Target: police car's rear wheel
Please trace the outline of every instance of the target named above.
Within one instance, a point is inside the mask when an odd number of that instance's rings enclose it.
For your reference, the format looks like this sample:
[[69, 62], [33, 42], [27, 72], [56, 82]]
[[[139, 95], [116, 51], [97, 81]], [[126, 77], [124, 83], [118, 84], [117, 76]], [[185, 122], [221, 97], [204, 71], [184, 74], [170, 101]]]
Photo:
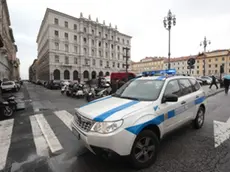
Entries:
[[158, 147], [159, 147], [159, 141], [156, 135], [153, 131], [149, 130], [144, 130], [138, 135], [133, 145], [130, 157], [132, 163], [134, 167], [139, 169], [148, 167], [154, 163], [156, 159]]
[[205, 111], [203, 107], [199, 107], [196, 118], [195, 119], [193, 122], [194, 128], [199, 129], [203, 126], [204, 122], [204, 119]]

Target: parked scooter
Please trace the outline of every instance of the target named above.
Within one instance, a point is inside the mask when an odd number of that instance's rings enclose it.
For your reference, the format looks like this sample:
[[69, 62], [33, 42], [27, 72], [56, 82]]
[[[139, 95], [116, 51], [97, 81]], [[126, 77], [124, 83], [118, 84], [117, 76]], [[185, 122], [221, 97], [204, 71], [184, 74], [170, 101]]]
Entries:
[[1, 98], [0, 101], [0, 114], [1, 114], [5, 117], [9, 118], [9, 117], [13, 116], [14, 111], [17, 109], [17, 104], [14, 99], [15, 99], [14, 96], [12, 96], [8, 98], [7, 101]]
[[90, 89], [86, 96], [86, 100], [89, 102], [96, 99], [109, 95], [110, 95], [110, 94], [112, 90], [110, 84], [106, 83], [104, 83], [101, 88], [90, 88]]
[[15, 100], [15, 96], [11, 95], [13, 96], [8, 97], [6, 101], [9, 103], [10, 108], [14, 111], [18, 110], [17, 109], [17, 102]]
[[62, 86], [61, 90], [61, 94], [64, 94], [66, 91], [68, 87], [69, 86], [66, 85]]

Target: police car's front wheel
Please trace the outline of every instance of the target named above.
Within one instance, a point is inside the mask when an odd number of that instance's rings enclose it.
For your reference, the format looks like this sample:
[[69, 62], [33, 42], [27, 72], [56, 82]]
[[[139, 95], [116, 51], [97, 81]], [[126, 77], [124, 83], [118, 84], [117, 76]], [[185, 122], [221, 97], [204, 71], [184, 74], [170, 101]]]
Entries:
[[157, 156], [157, 152], [159, 145], [159, 140], [155, 133], [153, 131], [149, 130], [144, 130], [138, 135], [134, 142], [130, 156], [130, 159], [133, 166], [138, 169], [150, 167], [148, 166], [152, 165], [155, 161]]

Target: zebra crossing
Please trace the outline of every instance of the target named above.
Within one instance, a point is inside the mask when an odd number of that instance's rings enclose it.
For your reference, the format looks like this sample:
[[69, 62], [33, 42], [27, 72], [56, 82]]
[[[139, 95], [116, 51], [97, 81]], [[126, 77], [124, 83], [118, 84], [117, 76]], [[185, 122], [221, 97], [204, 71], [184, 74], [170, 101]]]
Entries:
[[[24, 134], [32, 136], [32, 139], [35, 146], [37, 156], [41, 156], [50, 157], [52, 153], [53, 154], [58, 154], [63, 151], [65, 150], [65, 148], [60, 140], [59, 135], [56, 133], [55, 135], [55, 126], [51, 126], [53, 125], [49, 122], [54, 119], [54, 121], [59, 120], [60, 120], [60, 124], [64, 125], [63, 130], [67, 129], [67, 130], [71, 131], [71, 124], [73, 117], [73, 115], [65, 110], [60, 110], [62, 111], [53, 111], [52, 114], [47, 115], [47, 114], [42, 113], [36, 114], [33, 115], [28, 117], [29, 118], [28, 123], [23, 125], [30, 125], [31, 129], [32, 130], [27, 133]], [[11, 148], [12, 144], [13, 134], [15, 126], [15, 120], [17, 120], [17, 118], [13, 119], [10, 119], [2, 121], [0, 121], [0, 171], [4, 169], [7, 163], [8, 157], [8, 153]], [[73, 133], [72, 135], [68, 137], [74, 137]], [[23, 139], [23, 136], [17, 136], [20, 137]], [[10, 157], [11, 160], [14, 157]], [[49, 120], [47, 119], [49, 116]]]

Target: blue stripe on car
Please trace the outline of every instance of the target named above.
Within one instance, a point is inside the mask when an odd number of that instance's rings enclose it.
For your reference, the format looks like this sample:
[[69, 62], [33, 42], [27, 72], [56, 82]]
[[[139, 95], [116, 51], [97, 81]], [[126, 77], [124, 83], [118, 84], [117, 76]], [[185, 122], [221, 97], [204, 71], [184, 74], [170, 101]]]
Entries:
[[[185, 109], [181, 111], [179, 106], [179, 108], [177, 109], [175, 109], [167, 112], [167, 119], [164, 119], [164, 114], [161, 115], [155, 118], [154, 118], [151, 120], [141, 124], [136, 125], [126, 128], [126, 130], [136, 135], [139, 134], [140, 131], [144, 128], [149, 125], [158, 125], [165, 121], [165, 120], [169, 120], [171, 118], [175, 117], [175, 116], [180, 114], [184, 112]], [[194, 106], [200, 104], [204, 102], [206, 97], [204, 96], [202, 97], [201, 97], [195, 100], [195, 102]], [[154, 109], [156, 108], [155, 106]]]
[[164, 114], [161, 115], [151, 120], [144, 123], [133, 126], [126, 128], [126, 130], [136, 135], [144, 128], [149, 125], [157, 125], [161, 124], [164, 120]]
[[100, 122], [104, 121], [105, 119], [109, 117], [115, 113], [125, 109], [129, 107], [138, 103], [140, 102], [138, 101], [132, 101], [130, 102], [129, 102], [125, 104], [119, 106], [105, 112], [94, 118], [95, 121]]
[[202, 97], [201, 97], [195, 100], [195, 105], [202, 103], [205, 99], [205, 96], [204, 96]]
[[112, 98], [112, 96], [106, 96], [108, 97], [101, 98], [90, 102], [80, 107], [81, 108], [92, 104], [98, 102]]
[[169, 119], [175, 116], [175, 110], [172, 110], [168, 112], [168, 119]]

